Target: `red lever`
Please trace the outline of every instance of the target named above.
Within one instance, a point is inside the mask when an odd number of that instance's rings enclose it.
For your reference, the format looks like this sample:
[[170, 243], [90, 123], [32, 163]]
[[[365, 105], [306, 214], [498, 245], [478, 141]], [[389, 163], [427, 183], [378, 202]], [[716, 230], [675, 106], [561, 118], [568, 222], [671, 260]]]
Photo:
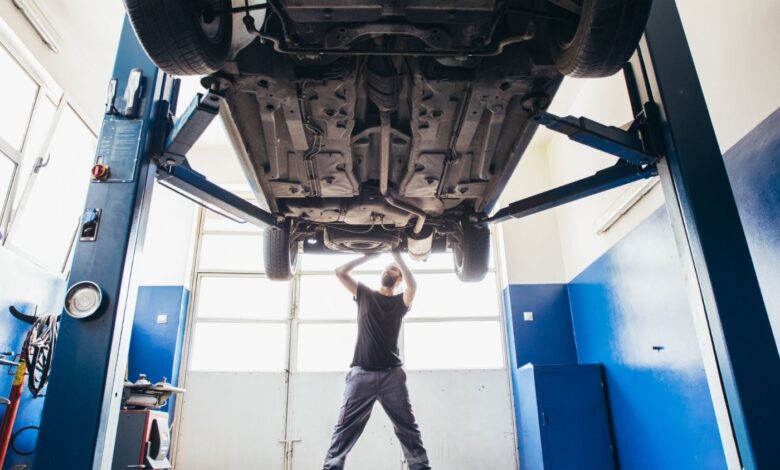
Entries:
[[96, 164], [92, 167], [91, 174], [93, 180], [104, 180], [108, 178], [109, 174], [109, 166], [104, 164]]

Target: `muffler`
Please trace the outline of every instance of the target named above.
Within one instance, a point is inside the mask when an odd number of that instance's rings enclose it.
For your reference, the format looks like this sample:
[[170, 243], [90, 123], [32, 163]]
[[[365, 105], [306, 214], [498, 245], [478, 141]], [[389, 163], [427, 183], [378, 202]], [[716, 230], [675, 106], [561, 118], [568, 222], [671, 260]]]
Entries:
[[407, 236], [407, 250], [410, 257], [415, 260], [422, 261], [426, 260], [432, 251], [433, 239], [434, 232], [430, 226], [426, 226], [418, 233], [412, 233]]

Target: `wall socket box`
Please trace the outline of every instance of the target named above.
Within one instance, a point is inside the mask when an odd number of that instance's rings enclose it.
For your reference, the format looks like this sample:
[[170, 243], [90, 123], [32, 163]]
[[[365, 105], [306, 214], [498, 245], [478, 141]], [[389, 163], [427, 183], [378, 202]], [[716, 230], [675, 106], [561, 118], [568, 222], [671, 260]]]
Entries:
[[532, 312], [527, 311], [523, 313], [524, 321], [533, 321], [534, 319], [534, 313]]

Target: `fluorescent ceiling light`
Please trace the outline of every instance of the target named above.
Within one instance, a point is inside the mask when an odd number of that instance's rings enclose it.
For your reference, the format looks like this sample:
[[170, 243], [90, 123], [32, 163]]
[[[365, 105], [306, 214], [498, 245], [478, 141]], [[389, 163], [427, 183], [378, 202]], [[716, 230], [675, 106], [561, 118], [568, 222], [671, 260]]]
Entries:
[[22, 13], [38, 34], [49, 49], [56, 53], [60, 52], [62, 39], [39, 5], [35, 0], [12, 0], [14, 4]]
[[637, 183], [624, 192], [596, 221], [594, 225], [597, 234], [602, 234], [609, 230], [616, 222], [634, 206], [659, 182], [659, 177], [653, 177]]

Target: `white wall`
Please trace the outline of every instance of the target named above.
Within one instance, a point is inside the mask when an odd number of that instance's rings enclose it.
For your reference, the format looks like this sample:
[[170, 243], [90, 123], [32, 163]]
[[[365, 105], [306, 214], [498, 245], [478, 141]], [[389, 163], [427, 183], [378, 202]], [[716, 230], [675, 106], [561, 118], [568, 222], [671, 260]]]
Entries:
[[724, 152], [780, 106], [780, 54], [777, 49], [780, 42], [780, 3], [776, 0], [746, 0], [742, 1], [724, 0], [677, 0], [678, 7], [721, 148]]
[[170, 286], [183, 285], [189, 288], [189, 270], [192, 256], [195, 233], [196, 205], [192, 202], [164, 187], [159, 183], [155, 183], [147, 227], [145, 242], [135, 272], [134, 282], [138, 285], [147, 286]]
[[[554, 212], [550, 211], [536, 214], [526, 218], [508, 221], [502, 224], [497, 231], [501, 231], [506, 259], [512, 262], [502, 263], [506, 273], [505, 280], [510, 284], [531, 284], [562, 283], [566, 282], [559, 237], [558, 220]], [[500, 208], [509, 203], [544, 191], [552, 187], [546, 151], [546, 141], [540, 142], [536, 138], [524, 155], [501, 197]]]

